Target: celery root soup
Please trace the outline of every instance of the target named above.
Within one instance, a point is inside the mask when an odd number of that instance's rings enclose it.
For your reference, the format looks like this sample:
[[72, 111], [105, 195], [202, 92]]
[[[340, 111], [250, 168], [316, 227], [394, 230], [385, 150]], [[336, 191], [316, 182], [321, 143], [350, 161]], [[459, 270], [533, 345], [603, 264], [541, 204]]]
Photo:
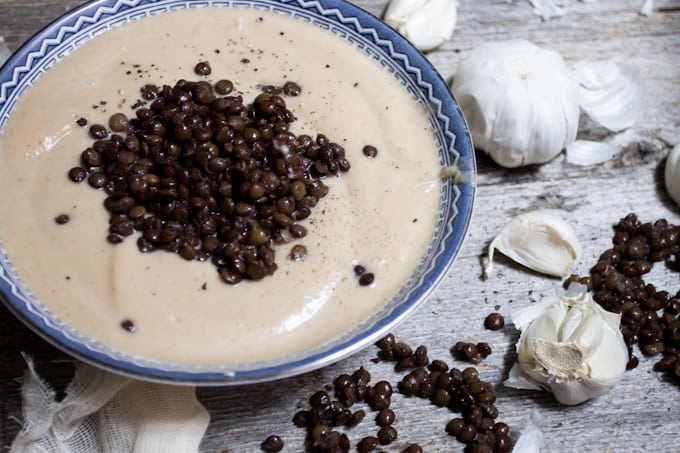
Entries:
[[78, 331], [110, 347], [143, 358], [189, 364], [240, 364], [269, 360], [304, 351], [337, 338], [384, 307], [414, 271], [433, 237], [441, 196], [439, 151], [425, 110], [387, 69], [337, 36], [310, 23], [279, 13], [232, 7], [205, 7], [172, 11], [140, 19], [98, 35], [55, 64], [22, 94], [0, 133], [0, 241], [23, 283], [49, 311]]

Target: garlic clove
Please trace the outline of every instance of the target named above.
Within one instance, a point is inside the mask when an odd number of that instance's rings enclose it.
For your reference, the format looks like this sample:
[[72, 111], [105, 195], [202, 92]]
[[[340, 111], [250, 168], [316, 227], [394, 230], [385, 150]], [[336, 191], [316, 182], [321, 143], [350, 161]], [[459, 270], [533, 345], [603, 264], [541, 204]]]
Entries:
[[457, 0], [392, 0], [384, 14], [384, 19], [386, 23], [394, 28], [417, 48], [422, 51], [428, 51], [434, 49], [452, 37], [457, 20]]
[[451, 88], [466, 118], [475, 146], [487, 152], [494, 161], [503, 167], [517, 167], [525, 165], [545, 163], [558, 155], [567, 145], [575, 140], [580, 112], [578, 102], [578, 85], [572, 78], [562, 57], [555, 51], [538, 47], [526, 40], [511, 40], [484, 44], [473, 50], [461, 64], [451, 84]]
[[613, 61], [598, 61], [596, 62], [582, 62], [574, 66], [572, 70], [573, 77], [580, 83], [580, 105], [584, 112], [593, 120], [602, 126], [612, 131], [620, 131], [632, 126], [642, 113], [642, 87], [638, 76], [631, 71], [627, 71]]
[[620, 379], [620, 363], [628, 363], [628, 355], [627, 348], [618, 327], [614, 328], [608, 327], [602, 329], [602, 338], [598, 348], [592, 349], [589, 362], [592, 376], [602, 385], [610, 387], [616, 384]]
[[680, 144], [677, 144], [671, 151], [667, 157], [665, 168], [665, 183], [666, 189], [671, 198], [680, 206]]
[[566, 147], [566, 161], [571, 164], [585, 166], [593, 165], [602, 163], [612, 159], [621, 150], [618, 146], [608, 143], [598, 142], [583, 140], [577, 140]]
[[573, 229], [566, 221], [556, 214], [545, 211], [534, 211], [516, 217], [506, 224], [489, 246], [487, 266], [484, 270], [484, 278], [488, 278], [493, 269], [493, 258], [495, 249], [522, 265], [538, 272], [557, 277], [563, 277], [569, 274], [571, 266], [581, 253], [581, 245]]
[[522, 331], [526, 330], [531, 323], [548, 309], [554, 306], [553, 302], [548, 300], [548, 301], [539, 302], [515, 311], [512, 314], [512, 321], [515, 326]]
[[593, 380], [580, 382], [556, 379], [552, 379], [550, 383], [549, 388], [558, 402], [565, 405], [578, 405], [590, 399], [604, 395], [609, 392], [610, 388]]
[[543, 388], [532, 378], [525, 373], [519, 363], [515, 363], [511, 369], [507, 378], [504, 382], [504, 386], [512, 388], [520, 389], [525, 390], [543, 390]]

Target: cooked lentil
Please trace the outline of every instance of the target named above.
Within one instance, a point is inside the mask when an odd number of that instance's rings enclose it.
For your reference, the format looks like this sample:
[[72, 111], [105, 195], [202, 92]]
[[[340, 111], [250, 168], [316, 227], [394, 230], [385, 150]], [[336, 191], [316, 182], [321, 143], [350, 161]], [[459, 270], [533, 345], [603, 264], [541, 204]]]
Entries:
[[[114, 245], [138, 231], [138, 249], [144, 253], [160, 250], [176, 253], [186, 260], [211, 261], [224, 282], [237, 285], [242, 279], [259, 280], [276, 272], [274, 245], [305, 237], [308, 231], [299, 221], [306, 219], [329, 190], [321, 179], [350, 170], [344, 149], [323, 134], [294, 136], [288, 126], [296, 119], [281, 96], [262, 93], [250, 104], [245, 104], [241, 96], [226, 95], [233, 90], [233, 82], [221, 79], [214, 87], [205, 81], [195, 82], [180, 80], [173, 86], [143, 85], [142, 97], [152, 102], [147, 106], [140, 106], [131, 120], [121, 113], [112, 114], [108, 122], [113, 134], [97, 123], [88, 129], [94, 144], [81, 153], [81, 166], [69, 170], [70, 181], [80, 182], [86, 179], [91, 187], [105, 191], [107, 195], [104, 205], [111, 215], [128, 217], [123, 221], [111, 222], [107, 239]], [[300, 86], [288, 81], [278, 92], [293, 96], [300, 94]], [[197, 75], [210, 75], [209, 62], [200, 62], [195, 69]], [[290, 259], [302, 259], [307, 253], [302, 245], [291, 252]], [[360, 278], [360, 284], [371, 285], [375, 276], [365, 272]]]
[[197, 75], [206, 76], [211, 74], [211, 68], [209, 62], [200, 62], [195, 66], [194, 71]]

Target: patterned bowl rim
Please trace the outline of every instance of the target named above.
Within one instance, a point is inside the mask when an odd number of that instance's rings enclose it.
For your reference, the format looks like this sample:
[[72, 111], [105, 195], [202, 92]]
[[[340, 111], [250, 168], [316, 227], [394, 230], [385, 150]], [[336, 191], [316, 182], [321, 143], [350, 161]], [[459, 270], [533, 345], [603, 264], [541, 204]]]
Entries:
[[83, 361], [119, 374], [149, 381], [190, 385], [230, 385], [268, 381], [305, 373], [336, 362], [362, 349], [385, 335], [423, 303], [449, 270], [459, 253], [469, 228], [475, 196], [476, 165], [471, 138], [461, 111], [446, 83], [425, 56], [384, 22], [358, 7], [340, 0], [92, 0], [65, 14], [40, 31], [18, 50], [0, 70], [0, 131], [21, 93], [46, 70], [84, 42], [115, 27], [151, 15], [182, 8], [211, 7], [254, 8], [282, 13], [313, 23], [338, 35], [380, 63], [400, 81], [417, 101], [427, 108], [431, 125], [435, 131], [442, 166], [454, 168], [467, 177], [457, 181], [447, 178], [443, 180], [441, 205], [435, 234], [423, 259], [408, 281], [386, 306], [358, 326], [336, 339], [309, 350], [270, 361], [237, 365], [191, 365], [140, 358], [111, 348], [79, 333], [56, 317], [33, 296], [20, 280], [0, 243], [0, 293], [9, 310], [25, 324], [54, 346]]

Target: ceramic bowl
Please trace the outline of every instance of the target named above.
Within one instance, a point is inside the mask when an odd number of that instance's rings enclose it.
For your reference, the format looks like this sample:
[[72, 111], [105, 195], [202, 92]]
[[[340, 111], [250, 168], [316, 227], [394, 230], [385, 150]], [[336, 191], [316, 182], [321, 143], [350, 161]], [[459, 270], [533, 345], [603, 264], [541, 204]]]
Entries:
[[445, 179], [442, 186], [440, 210], [435, 233], [425, 255], [413, 274], [386, 306], [370, 318], [336, 340], [300, 354], [267, 362], [235, 366], [194, 366], [145, 360], [108, 347], [74, 330], [53, 314], [31, 294], [15, 271], [4, 250], [0, 248], [0, 289], [5, 303], [18, 318], [46, 340], [70, 355], [104, 369], [145, 380], [197, 385], [227, 385], [267, 381], [303, 373], [331, 364], [370, 345], [392, 330], [424, 302], [451, 267], [462, 246], [472, 214], [476, 169], [472, 145], [463, 116], [447, 85], [427, 59], [396, 32], [376, 17], [346, 2], [337, 0], [207, 0], [203, 1], [171, 0], [97, 0], [85, 4], [69, 12], [45, 28], [20, 48], [0, 70], [0, 127], [5, 123], [21, 93], [55, 63], [82, 44], [98, 35], [123, 24], [166, 11], [197, 6], [258, 8], [291, 15], [325, 28], [355, 46], [357, 51], [370, 55], [395, 76], [428, 110], [430, 123], [434, 129], [442, 167], [453, 166], [468, 176], [461, 180]]

